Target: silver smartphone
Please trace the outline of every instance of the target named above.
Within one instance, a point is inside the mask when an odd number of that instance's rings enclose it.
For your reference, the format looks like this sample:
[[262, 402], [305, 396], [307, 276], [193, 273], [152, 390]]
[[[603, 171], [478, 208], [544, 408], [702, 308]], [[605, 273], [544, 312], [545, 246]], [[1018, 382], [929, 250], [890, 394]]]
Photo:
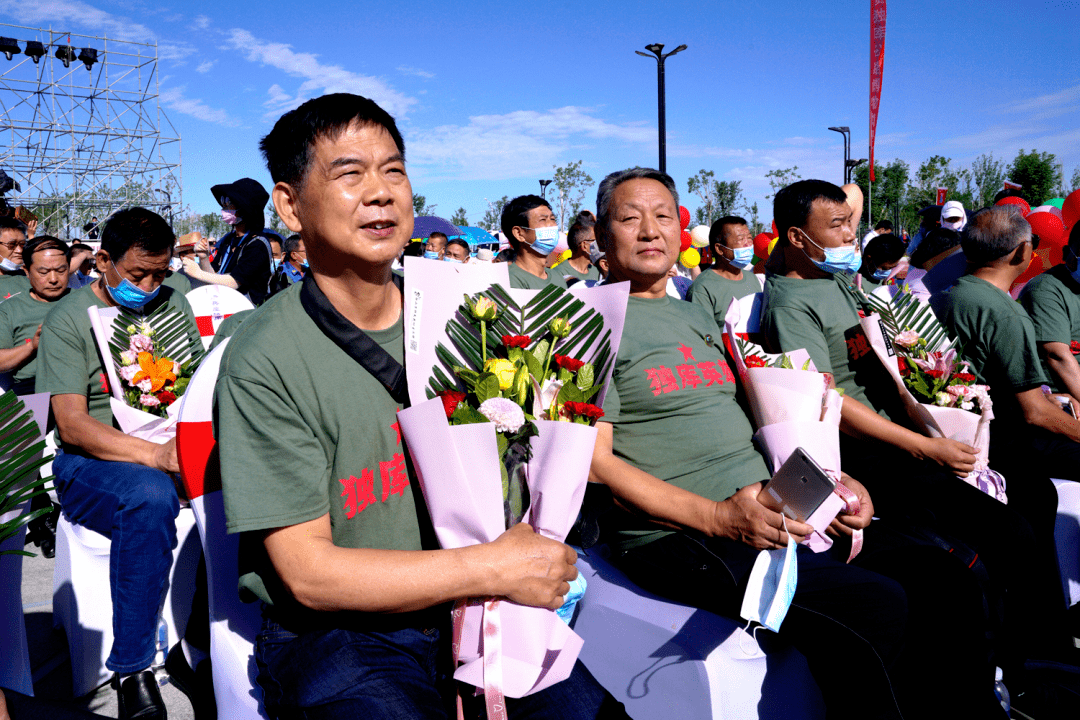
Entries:
[[760, 492], [757, 500], [771, 509], [799, 522], [805, 522], [834, 491], [836, 482], [799, 446], [789, 457]]

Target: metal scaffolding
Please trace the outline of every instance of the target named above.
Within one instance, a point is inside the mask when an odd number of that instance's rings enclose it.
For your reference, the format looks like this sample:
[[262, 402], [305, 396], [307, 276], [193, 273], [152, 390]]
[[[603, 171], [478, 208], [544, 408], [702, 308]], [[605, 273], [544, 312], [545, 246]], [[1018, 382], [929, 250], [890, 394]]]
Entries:
[[0, 168], [22, 186], [6, 194], [8, 205], [28, 207], [39, 217], [39, 231], [66, 237], [85, 237], [83, 229], [95, 215], [100, 221], [122, 207], [141, 205], [169, 218], [182, 207], [180, 135], [160, 107], [157, 42], [134, 42], [58, 31], [0, 24], [0, 54], [14, 49], [9, 61], [0, 55]]

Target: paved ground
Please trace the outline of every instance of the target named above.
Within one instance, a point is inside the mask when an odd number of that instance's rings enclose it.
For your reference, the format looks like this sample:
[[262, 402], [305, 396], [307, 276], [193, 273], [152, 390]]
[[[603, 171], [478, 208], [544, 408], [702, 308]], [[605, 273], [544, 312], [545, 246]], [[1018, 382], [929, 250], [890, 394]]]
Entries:
[[[39, 553], [33, 558], [24, 558], [22, 591], [24, 614], [36, 697], [64, 702], [73, 708], [88, 710], [109, 718], [117, 718], [118, 712], [116, 693], [107, 684], [90, 694], [80, 698], [72, 698], [71, 674], [67, 642], [62, 629], [53, 629], [52, 610], [52, 594], [54, 561], [43, 557], [32, 544], [26, 549]], [[165, 683], [161, 689], [170, 720], [193, 720], [194, 716], [188, 698], [166, 681], [163, 672], [159, 670], [159, 677]]]

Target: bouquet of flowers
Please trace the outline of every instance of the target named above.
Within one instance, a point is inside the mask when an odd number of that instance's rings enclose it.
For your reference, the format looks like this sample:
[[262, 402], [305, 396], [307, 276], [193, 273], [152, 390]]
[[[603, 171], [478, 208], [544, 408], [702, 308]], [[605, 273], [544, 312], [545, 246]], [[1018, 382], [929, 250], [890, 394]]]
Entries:
[[205, 353], [200, 343], [191, 343], [191, 321], [184, 313], [165, 303], [152, 313], [143, 315], [122, 307], [104, 309], [96, 307], [88, 308], [93, 333], [103, 359], [112, 395], [112, 411], [124, 433], [163, 444], [175, 435], [175, 424], [181, 398]]
[[977, 384], [966, 363], [960, 360], [953, 340], [927, 305], [918, 301], [910, 292], [904, 291], [894, 296], [891, 301], [877, 303], [877, 313], [861, 319], [861, 325], [872, 349], [893, 378], [913, 422], [929, 437], [946, 437], [972, 445], [978, 449], [974, 472], [969, 473], [965, 481], [1002, 502], [1007, 503], [1005, 478], [988, 466], [989, 428], [994, 416], [988, 386]]
[[[450, 264], [413, 262], [406, 258], [406, 364], [412, 407], [399, 412], [399, 419], [435, 531], [443, 547], [459, 547], [492, 541], [517, 522], [528, 522], [543, 536], [563, 541], [580, 509], [596, 437], [595, 427], [621, 335], [628, 293], [625, 284], [568, 290], [553, 286], [540, 291], [511, 289], [504, 264], [464, 272]], [[486, 597], [457, 604], [454, 611], [456, 678], [483, 688], [490, 715], [503, 696], [521, 697], [568, 678], [583, 642], [554, 611]]]
[[[740, 380], [745, 388], [757, 430], [753, 437], [775, 473], [797, 447], [802, 447], [837, 483], [837, 493], [827, 499], [807, 521], [816, 531], [809, 539], [809, 545], [816, 553], [831, 547], [832, 541], [823, 532], [841, 510], [854, 511], [855, 495], [842, 484], [839, 442], [839, 427], [842, 396], [837, 390], [829, 388], [825, 375], [817, 371], [807, 352], [803, 349], [771, 357], [753, 343], [737, 338], [733, 355]], [[726, 332], [735, 337], [733, 329], [739, 320], [739, 303], [733, 300], [725, 317]], [[855, 531], [849, 561], [861, 551], [861, 531]]]

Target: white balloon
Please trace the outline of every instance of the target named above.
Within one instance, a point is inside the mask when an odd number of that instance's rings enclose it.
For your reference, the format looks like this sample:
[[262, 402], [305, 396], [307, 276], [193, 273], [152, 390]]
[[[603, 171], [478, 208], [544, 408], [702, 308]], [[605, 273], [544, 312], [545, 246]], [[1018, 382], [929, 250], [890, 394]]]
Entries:
[[703, 225], [699, 225], [690, 230], [691, 240], [691, 245], [696, 248], [703, 248], [709, 246], [709, 226]]

